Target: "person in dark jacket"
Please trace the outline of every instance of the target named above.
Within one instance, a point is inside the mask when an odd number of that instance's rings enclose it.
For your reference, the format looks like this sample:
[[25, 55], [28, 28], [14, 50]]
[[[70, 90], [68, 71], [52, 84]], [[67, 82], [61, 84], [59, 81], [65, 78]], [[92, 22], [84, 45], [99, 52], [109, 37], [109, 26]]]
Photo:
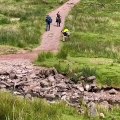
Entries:
[[61, 17], [60, 13], [58, 11], [57, 16], [57, 17]]
[[56, 19], [57, 25], [57, 27], [60, 27], [61, 21], [61, 16], [59, 12], [58, 11]]
[[46, 31], [50, 31], [50, 24], [52, 23], [52, 19], [48, 14], [46, 17]]

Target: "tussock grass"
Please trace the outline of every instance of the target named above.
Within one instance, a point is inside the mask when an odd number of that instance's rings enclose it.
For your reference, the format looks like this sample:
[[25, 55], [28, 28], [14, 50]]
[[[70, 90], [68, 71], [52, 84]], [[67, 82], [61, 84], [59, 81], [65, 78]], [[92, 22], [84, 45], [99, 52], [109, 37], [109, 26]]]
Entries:
[[38, 59], [39, 62], [42, 62], [50, 58], [54, 57], [54, 55], [52, 53], [48, 52], [47, 53], [43, 52], [44, 53], [39, 54]]

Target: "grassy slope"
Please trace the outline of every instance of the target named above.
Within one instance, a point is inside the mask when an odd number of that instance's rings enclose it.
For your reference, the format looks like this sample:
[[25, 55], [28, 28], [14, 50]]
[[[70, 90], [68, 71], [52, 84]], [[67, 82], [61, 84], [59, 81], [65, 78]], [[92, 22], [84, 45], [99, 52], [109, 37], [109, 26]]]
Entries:
[[[55, 104], [49, 104], [43, 100], [35, 99], [34, 101], [22, 99], [23, 98], [12, 96], [11, 94], [5, 93], [1, 93], [0, 91], [0, 120], [99, 120], [99, 118], [91, 119], [93, 118], [89, 119], [87, 116], [86, 118], [87, 114], [84, 116], [77, 115], [79, 114], [72, 108], [71, 108], [63, 103]], [[103, 110], [98, 110], [104, 113], [105, 111], [105, 115], [107, 117], [103, 120], [109, 120], [113, 119], [115, 120], [119, 120], [120, 116], [119, 109], [120, 111], [119, 107], [116, 107], [111, 110], [107, 111]]]
[[[80, 4], [74, 8], [68, 17], [67, 21], [66, 22], [66, 27], [70, 29], [71, 31], [71, 36], [70, 41], [68, 41], [64, 43], [61, 51], [61, 55], [65, 56], [66, 52], [68, 54], [67, 59], [66, 57], [61, 60], [56, 57], [52, 57], [42, 62], [39, 62], [40, 65], [49, 66], [56, 66], [56, 65], [62, 68], [66, 68], [61, 71], [65, 71], [68, 70], [68, 66], [70, 71], [74, 71], [76, 72], [81, 71], [83, 67], [88, 66], [86, 67], [94, 68], [97, 70], [98, 82], [99, 84], [112, 86], [119, 87], [120, 87], [120, 33], [120, 1], [118, 0], [104, 0], [106, 1], [98, 0], [82, 0]], [[55, 61], [54, 63], [51, 61]]]
[[[27, 49], [35, 47], [40, 43], [40, 38], [41, 34], [45, 31], [45, 18], [46, 14], [52, 10], [57, 7], [61, 4], [59, 0], [48, 0], [48, 2], [44, 2], [44, 0], [5, 0], [0, 0], [0, 45], [9, 45], [21, 48]], [[67, 1], [68, 0], [63, 0], [63, 2]]]

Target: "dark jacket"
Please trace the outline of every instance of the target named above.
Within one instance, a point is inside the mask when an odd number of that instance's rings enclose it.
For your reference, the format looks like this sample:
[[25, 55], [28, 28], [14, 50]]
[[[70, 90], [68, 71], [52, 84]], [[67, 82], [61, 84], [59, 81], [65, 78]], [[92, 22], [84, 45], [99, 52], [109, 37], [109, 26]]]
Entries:
[[50, 16], [47, 16], [46, 19], [46, 23], [48, 24], [52, 23], [52, 20]]
[[61, 23], [61, 17], [56, 17], [56, 22]]

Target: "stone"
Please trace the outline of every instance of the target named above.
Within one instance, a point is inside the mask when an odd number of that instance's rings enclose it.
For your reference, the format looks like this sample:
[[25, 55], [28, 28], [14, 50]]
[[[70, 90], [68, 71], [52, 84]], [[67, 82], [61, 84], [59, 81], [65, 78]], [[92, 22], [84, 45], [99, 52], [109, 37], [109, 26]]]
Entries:
[[55, 99], [55, 95], [53, 94], [47, 94], [44, 96], [47, 100], [51, 101]]
[[97, 117], [98, 116], [98, 112], [96, 106], [97, 105], [93, 102], [89, 102], [88, 105], [88, 112], [90, 117]]
[[106, 101], [104, 101], [100, 103], [99, 106], [100, 108], [108, 110], [110, 108], [110, 104]]
[[36, 73], [32, 73], [31, 75], [30, 73], [30, 78], [34, 79], [38, 77], [34, 74]]
[[77, 88], [79, 91], [84, 92], [84, 88], [82, 86], [78, 85]]
[[45, 87], [47, 88], [40, 88], [40, 92], [43, 92], [51, 90], [50, 89], [50, 87]]
[[11, 79], [17, 79], [17, 75], [13, 72], [9, 73], [10, 80]]
[[21, 93], [16, 91], [15, 92], [14, 90], [13, 95], [21, 95]]
[[81, 80], [85, 80], [85, 77], [81, 76], [80, 79]]
[[6, 88], [6, 85], [2, 84], [0, 84], [0, 89], [5, 88]]
[[104, 113], [100, 113], [99, 115], [100, 119], [104, 119], [105, 117]]
[[64, 76], [60, 74], [56, 74], [55, 76], [54, 74], [55, 79], [58, 81], [65, 78]]
[[37, 86], [33, 88], [32, 91], [37, 92], [39, 92], [41, 88], [40, 86]]
[[67, 87], [68, 86], [64, 83], [60, 83], [55, 86], [58, 87], [61, 89], [66, 89]]
[[91, 77], [87, 77], [87, 81], [90, 82], [92, 82], [97, 79], [96, 78], [95, 76], [89, 76]]
[[2, 84], [8, 87], [12, 86], [11, 85], [4, 81], [0, 81], [0, 84]]
[[55, 80], [54, 76], [50, 76], [52, 75], [48, 76], [48, 81], [51, 82], [55, 82]]
[[31, 94], [26, 94], [25, 97], [27, 99], [32, 99], [32, 98]]
[[66, 95], [65, 95], [61, 97], [61, 100], [66, 101], [67, 97]]
[[2, 80], [6, 80], [6, 76], [2, 76], [4, 75], [0, 76], [1, 81]]
[[85, 90], [88, 91], [91, 89], [90, 85], [88, 84], [87, 83], [84, 87]]
[[110, 91], [109, 89], [109, 94], [114, 95], [118, 93], [115, 89], [111, 89]]
[[9, 75], [9, 73], [7, 71], [1, 70], [0, 71], [0, 75]]
[[46, 80], [46, 79], [42, 80], [40, 83], [41, 87], [48, 87], [49, 85], [49, 84]]

